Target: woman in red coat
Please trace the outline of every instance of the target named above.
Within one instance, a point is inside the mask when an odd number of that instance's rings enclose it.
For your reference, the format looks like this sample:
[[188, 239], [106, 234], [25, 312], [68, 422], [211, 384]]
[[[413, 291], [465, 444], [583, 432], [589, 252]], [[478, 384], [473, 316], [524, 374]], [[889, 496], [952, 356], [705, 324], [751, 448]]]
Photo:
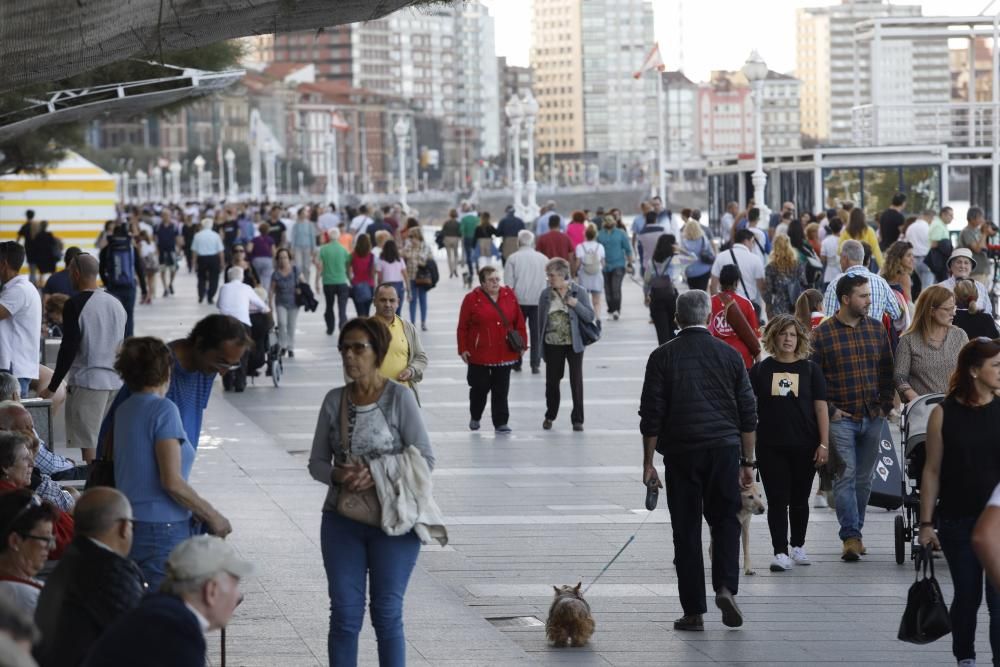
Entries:
[[518, 332], [526, 350], [527, 336], [524, 316], [512, 288], [501, 287], [501, 279], [495, 267], [485, 266], [479, 272], [480, 287], [467, 294], [462, 303], [457, 330], [458, 353], [468, 366], [467, 379], [470, 389], [470, 430], [478, 430], [488, 395], [491, 395], [492, 420], [497, 433], [510, 433], [508, 401], [509, 382], [511, 369], [519, 360], [524, 350], [515, 351], [507, 342], [507, 331], [512, 330]]

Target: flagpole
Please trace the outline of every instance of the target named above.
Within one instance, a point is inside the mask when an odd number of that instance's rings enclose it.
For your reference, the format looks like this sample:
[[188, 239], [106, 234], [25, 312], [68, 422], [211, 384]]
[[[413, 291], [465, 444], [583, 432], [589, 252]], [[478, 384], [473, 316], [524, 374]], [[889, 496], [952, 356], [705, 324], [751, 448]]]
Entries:
[[659, 183], [659, 195], [665, 206], [667, 202], [666, 173], [666, 146], [665, 113], [663, 95], [663, 73], [658, 67], [655, 71], [657, 83], [657, 103], [658, 125], [658, 161]]

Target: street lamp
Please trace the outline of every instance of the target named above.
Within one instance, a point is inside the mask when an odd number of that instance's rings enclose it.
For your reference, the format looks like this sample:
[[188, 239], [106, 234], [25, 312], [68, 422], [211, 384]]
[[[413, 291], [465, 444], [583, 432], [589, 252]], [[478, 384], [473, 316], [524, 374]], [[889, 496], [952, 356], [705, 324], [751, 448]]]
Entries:
[[193, 162], [196, 171], [195, 180], [195, 192], [193, 193], [198, 201], [202, 202], [204, 198], [203, 187], [203, 170], [206, 162], [202, 155], [198, 154]]
[[523, 217], [525, 213], [525, 208], [523, 202], [523, 184], [521, 176], [520, 149], [520, 137], [521, 121], [523, 117], [523, 109], [522, 102], [516, 95], [512, 95], [505, 106], [505, 113], [510, 123], [513, 132], [512, 143], [514, 154], [514, 173], [513, 192], [515, 215]]
[[148, 181], [148, 177], [144, 170], [138, 170], [136, 175], [137, 185], [137, 197], [140, 203], [144, 203], [148, 202], [148, 194], [147, 189]]
[[235, 166], [235, 154], [231, 147], [225, 153], [224, 157], [226, 164], [226, 169], [228, 173], [228, 199], [235, 202], [238, 198], [238, 190]]
[[539, 104], [529, 89], [525, 94], [521, 102], [525, 125], [525, 133], [528, 144], [528, 153], [525, 214], [530, 221], [539, 216], [539, 207], [537, 203], [537, 183], [535, 179], [535, 122], [539, 108]]
[[163, 171], [159, 165], [156, 165], [152, 170], [152, 197], [155, 201], [160, 202], [164, 199], [163, 180]]
[[169, 169], [171, 176], [172, 197], [173, 203], [180, 203], [181, 199], [181, 184], [180, 180], [181, 166], [177, 160], [175, 160], [169, 164]]
[[410, 128], [410, 124], [405, 116], [400, 116], [397, 120], [393, 129], [397, 142], [399, 169], [399, 176], [400, 180], [399, 189], [400, 204], [405, 212], [408, 208], [406, 198], [407, 193], [405, 160], [406, 156], [406, 141]]
[[277, 159], [275, 141], [269, 137], [265, 141], [264, 151], [265, 155], [264, 169], [265, 167], [265, 193], [268, 201], [274, 203], [277, 199], [277, 180], [276, 182]]
[[751, 178], [754, 189], [754, 199], [760, 213], [760, 219], [766, 224], [770, 217], [770, 212], [766, 202], [765, 193], [767, 177], [763, 169], [762, 140], [763, 85], [769, 71], [765, 62], [757, 51], [753, 50], [742, 68], [742, 72], [751, 85], [753, 98], [754, 114], [755, 170]]

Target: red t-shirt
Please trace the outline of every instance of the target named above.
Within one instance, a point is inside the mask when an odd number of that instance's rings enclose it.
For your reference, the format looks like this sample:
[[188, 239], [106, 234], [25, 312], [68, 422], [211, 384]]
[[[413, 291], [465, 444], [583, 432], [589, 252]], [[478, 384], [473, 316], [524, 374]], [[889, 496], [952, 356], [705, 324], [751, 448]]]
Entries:
[[[754, 359], [749, 349], [727, 320], [724, 304], [717, 293], [711, 300], [712, 308], [712, 315], [708, 328], [712, 335], [722, 340], [740, 352], [748, 369], [753, 366]], [[733, 297], [750, 328], [755, 332], [759, 329], [759, 325], [756, 314], [749, 300], [733, 292], [727, 293]]]
[[551, 259], [559, 257], [563, 258], [572, 263], [572, 258], [574, 250], [572, 242], [566, 234], [557, 230], [553, 230], [538, 237], [536, 244], [536, 250]]

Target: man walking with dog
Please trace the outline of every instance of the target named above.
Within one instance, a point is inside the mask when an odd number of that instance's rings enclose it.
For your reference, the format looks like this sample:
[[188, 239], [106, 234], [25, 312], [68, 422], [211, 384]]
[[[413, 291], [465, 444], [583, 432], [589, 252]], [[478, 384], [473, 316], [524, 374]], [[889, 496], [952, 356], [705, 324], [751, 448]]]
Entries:
[[707, 327], [711, 312], [711, 301], [706, 291], [690, 290], [678, 297], [675, 318], [682, 331], [672, 340], [653, 351], [647, 363], [639, 413], [643, 447], [643, 481], [649, 487], [662, 488], [653, 460], [655, 451], [663, 455], [667, 500], [671, 519], [676, 569], [683, 617], [673, 622], [676, 630], [703, 631], [703, 614], [707, 611], [701, 536], [703, 514], [709, 525], [712, 539], [712, 585], [724, 626], [741, 627], [744, 618], [734, 599], [738, 591], [741, 490], [750, 487], [753, 480], [756, 416], [756, 404], [744, 363], [738, 351], [710, 334]]

